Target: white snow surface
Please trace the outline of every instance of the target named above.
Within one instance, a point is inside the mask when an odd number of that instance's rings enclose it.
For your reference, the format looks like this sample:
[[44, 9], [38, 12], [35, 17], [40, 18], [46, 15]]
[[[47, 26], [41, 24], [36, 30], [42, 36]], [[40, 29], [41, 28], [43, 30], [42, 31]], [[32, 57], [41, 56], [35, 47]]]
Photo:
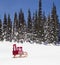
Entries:
[[[22, 43], [24, 44], [14, 42], [10, 42], [2, 41], [4, 42], [0, 42], [0, 65], [60, 65], [60, 46], [49, 45], [45, 45], [41, 44], [42, 45], [37, 44], [33, 43], [35, 44], [31, 44], [27, 42]], [[13, 48], [12, 50], [13, 47], [13, 44], [16, 44], [18, 46], [22, 46], [24, 51], [26, 51], [28, 54], [29, 55], [25, 58], [13, 58], [12, 52]]]

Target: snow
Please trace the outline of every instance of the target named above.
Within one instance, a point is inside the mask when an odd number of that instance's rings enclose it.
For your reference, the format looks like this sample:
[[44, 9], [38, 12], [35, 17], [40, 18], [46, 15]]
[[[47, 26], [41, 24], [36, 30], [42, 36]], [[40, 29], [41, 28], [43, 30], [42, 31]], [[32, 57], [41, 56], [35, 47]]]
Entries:
[[[35, 44], [31, 44], [27, 42], [24, 42], [23, 44], [15, 42], [10, 42], [2, 41], [4, 42], [0, 42], [0, 65], [38, 65], [36, 64], [43, 65], [60, 65], [60, 46], [55, 46], [51, 44], [52, 45], [46, 45], [40, 44], [42, 45], [37, 44], [33, 43]], [[26, 51], [28, 54], [29, 55], [25, 58], [13, 58], [12, 52], [13, 44], [16, 44], [18, 46], [22, 46], [24, 51]]]

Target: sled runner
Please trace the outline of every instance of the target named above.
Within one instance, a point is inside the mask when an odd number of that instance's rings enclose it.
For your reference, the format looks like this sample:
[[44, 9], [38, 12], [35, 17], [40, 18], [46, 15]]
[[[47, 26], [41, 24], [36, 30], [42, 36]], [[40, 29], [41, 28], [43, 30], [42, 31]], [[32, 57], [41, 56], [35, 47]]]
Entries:
[[16, 44], [14, 44], [13, 47], [13, 53], [12, 51], [14, 58], [22, 58], [27, 57], [28, 53], [27, 55], [27, 52], [23, 51], [22, 47], [16, 47]]

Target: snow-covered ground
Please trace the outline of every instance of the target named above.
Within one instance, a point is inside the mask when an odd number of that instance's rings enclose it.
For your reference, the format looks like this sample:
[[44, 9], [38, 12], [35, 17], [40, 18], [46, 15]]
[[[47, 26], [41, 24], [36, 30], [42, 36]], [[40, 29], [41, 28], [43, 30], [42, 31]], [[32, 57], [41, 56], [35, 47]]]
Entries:
[[[56, 46], [50, 45], [47, 46], [42, 44], [41, 45], [37, 44], [32, 44], [26, 43], [26, 42], [22, 44], [20, 43], [13, 42], [9, 43], [11, 42], [7, 42], [3, 41], [5, 42], [0, 42], [0, 65], [60, 65], [60, 46]], [[28, 52], [28, 56], [25, 58], [13, 58], [12, 52], [13, 44], [17, 44], [17, 46], [22, 46], [24, 51]]]

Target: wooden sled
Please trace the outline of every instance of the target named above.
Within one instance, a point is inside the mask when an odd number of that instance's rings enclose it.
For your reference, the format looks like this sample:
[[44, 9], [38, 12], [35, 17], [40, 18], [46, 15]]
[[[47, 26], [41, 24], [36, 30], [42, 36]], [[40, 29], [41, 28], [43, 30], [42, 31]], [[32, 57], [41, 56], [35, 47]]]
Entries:
[[12, 51], [13, 55], [13, 58], [24, 58], [28, 56], [28, 53], [23, 51], [22, 47], [16, 47], [16, 44], [14, 44], [13, 47], [13, 53]]

